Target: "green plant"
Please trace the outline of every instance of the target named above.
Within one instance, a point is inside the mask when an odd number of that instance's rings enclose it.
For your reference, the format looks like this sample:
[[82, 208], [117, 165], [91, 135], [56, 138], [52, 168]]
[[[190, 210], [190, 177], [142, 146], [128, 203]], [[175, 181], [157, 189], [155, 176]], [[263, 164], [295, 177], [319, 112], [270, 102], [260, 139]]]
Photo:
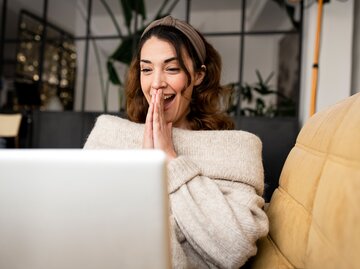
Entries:
[[[296, 112], [296, 104], [292, 99], [274, 89], [270, 82], [275, 72], [273, 72], [264, 80], [258, 70], [256, 70], [257, 82], [253, 84], [244, 83], [242, 86], [240, 83], [231, 83], [227, 85], [231, 90], [231, 95], [228, 101], [228, 113], [232, 115], [236, 114], [239, 110], [240, 115], [251, 116], [265, 116], [269, 117], [282, 116], [295, 116]], [[277, 104], [266, 104], [265, 98], [268, 96], [277, 96]]]

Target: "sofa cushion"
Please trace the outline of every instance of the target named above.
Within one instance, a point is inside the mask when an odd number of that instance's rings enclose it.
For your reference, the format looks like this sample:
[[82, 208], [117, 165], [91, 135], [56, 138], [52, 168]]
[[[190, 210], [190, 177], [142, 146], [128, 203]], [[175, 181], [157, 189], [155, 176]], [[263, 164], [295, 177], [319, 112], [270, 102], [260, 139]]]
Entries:
[[300, 268], [323, 269], [359, 268], [360, 262], [360, 130], [360, 92], [313, 116], [308, 121], [299, 133], [297, 140], [286, 161], [280, 177], [279, 186], [273, 194], [267, 212], [270, 223], [270, 231], [268, 236], [260, 241], [258, 253], [252, 261], [252, 269]]

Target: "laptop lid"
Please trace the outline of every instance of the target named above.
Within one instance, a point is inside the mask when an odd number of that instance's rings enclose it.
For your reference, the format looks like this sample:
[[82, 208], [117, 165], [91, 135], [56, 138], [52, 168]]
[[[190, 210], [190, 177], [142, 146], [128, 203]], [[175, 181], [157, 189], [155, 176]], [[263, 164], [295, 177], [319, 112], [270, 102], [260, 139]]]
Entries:
[[170, 268], [168, 202], [166, 181], [165, 156], [162, 152], [153, 150], [83, 150], [79, 149], [43, 150], [20, 150], [0, 150], [0, 268], [16, 269], [113, 268]]

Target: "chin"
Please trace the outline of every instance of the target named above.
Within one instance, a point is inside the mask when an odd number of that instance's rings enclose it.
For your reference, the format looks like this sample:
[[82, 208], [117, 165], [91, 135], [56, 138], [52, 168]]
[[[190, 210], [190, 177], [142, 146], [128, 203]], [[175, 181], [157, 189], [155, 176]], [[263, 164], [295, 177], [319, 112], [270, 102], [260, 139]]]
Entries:
[[172, 112], [170, 110], [166, 110], [168, 111], [165, 111], [164, 116], [166, 122], [172, 122], [174, 121], [174, 117]]

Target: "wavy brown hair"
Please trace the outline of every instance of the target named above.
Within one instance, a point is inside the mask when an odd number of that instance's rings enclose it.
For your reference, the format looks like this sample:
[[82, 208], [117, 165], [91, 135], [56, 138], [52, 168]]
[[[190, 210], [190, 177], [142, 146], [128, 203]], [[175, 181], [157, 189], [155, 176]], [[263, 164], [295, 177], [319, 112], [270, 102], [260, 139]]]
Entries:
[[222, 100], [230, 93], [228, 89], [220, 85], [221, 65], [222, 67], [221, 59], [219, 54], [212, 45], [207, 42], [203, 36], [199, 33], [204, 42], [206, 49], [206, 58], [204, 63], [201, 62], [193, 46], [186, 36], [180, 31], [173, 27], [160, 25], [153, 28], [146, 32], [140, 41], [137, 52], [131, 63], [128, 73], [125, 87], [126, 91], [126, 101], [127, 115], [130, 120], [139, 123], [145, 123], [148, 106], [147, 101], [141, 89], [140, 78], [140, 55], [142, 47], [147, 40], [153, 36], [170, 43], [175, 49], [179, 64], [181, 68], [186, 74], [188, 78], [188, 85], [191, 81], [191, 76], [184, 63], [181, 52], [184, 48], [192, 60], [195, 73], [201, 71], [201, 66], [203, 63], [206, 67], [205, 76], [200, 84], [194, 87], [190, 103], [190, 111], [186, 117], [192, 130], [227, 130], [234, 129], [234, 124], [230, 116], [226, 113], [222, 107]]

